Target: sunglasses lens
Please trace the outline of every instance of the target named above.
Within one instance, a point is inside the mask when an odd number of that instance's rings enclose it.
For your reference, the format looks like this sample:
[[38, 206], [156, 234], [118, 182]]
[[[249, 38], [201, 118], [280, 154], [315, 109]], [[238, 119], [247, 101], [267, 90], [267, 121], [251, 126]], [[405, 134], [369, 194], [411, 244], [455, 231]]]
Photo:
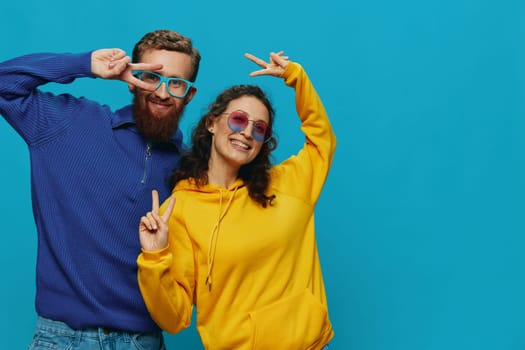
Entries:
[[266, 123], [261, 121], [256, 121], [258, 122], [254, 122], [253, 129], [253, 136], [256, 140], [260, 142], [264, 141], [266, 134], [268, 128]]
[[247, 127], [248, 123], [248, 116], [240, 112], [233, 112], [229, 115], [228, 122], [229, 126], [234, 132], [238, 132], [243, 130]]
[[141, 74], [141, 80], [145, 82], [150, 83], [156, 84], [159, 83], [160, 79], [159, 76], [151, 72], [145, 71]]

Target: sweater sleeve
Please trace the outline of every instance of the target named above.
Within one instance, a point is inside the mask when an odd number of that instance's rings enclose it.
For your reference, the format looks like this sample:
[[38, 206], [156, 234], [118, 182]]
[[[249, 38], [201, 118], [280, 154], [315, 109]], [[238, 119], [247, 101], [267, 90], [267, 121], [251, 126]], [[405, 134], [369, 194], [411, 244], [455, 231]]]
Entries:
[[301, 65], [295, 62], [290, 62], [284, 72], [283, 77], [288, 86], [295, 88], [296, 111], [301, 121], [301, 129], [306, 137], [305, 144], [298, 154], [291, 157], [272, 169], [275, 183], [278, 189], [302, 199], [313, 206], [318, 199], [332, 163], [336, 145], [336, 138], [323, 105], [315, 89]]
[[70, 95], [65, 94], [57, 96], [50, 93], [43, 92], [37, 88], [50, 82], [64, 84], [69, 83], [80, 77], [93, 77], [91, 70], [91, 52], [79, 54], [51, 54], [47, 53], [33, 54], [19, 57], [0, 63], [0, 113], [6, 120], [24, 139], [26, 143], [31, 144], [47, 138], [63, 126], [67, 119], [74, 115], [78, 107], [78, 101]]
[[[181, 214], [176, 212], [182, 206], [177, 198], [178, 202], [169, 220], [169, 246], [161, 250], [153, 252], [142, 251], [137, 260], [138, 268], [138, 282], [144, 300], [151, 316], [162, 329], [170, 333], [176, 333], [188, 327], [191, 323], [194, 291], [195, 287], [194, 276], [193, 250], [191, 242], [183, 226]], [[166, 205], [166, 201], [161, 208], [161, 213]]]

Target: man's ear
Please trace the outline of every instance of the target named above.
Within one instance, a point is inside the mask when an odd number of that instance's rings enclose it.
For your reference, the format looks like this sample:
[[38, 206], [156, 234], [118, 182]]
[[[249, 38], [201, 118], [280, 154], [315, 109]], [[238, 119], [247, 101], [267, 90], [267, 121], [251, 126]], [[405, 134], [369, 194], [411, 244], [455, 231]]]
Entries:
[[195, 95], [197, 91], [197, 88], [195, 87], [191, 87], [187, 94], [185, 98], [185, 102], [184, 103], [185, 105], [189, 103], [193, 98]]

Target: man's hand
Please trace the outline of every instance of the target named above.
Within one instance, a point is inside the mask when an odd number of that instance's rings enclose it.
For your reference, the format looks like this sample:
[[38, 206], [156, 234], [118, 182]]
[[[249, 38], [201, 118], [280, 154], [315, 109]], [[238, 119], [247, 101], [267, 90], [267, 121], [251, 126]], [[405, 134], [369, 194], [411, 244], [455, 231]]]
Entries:
[[93, 52], [91, 58], [91, 67], [93, 75], [100, 78], [114, 80], [121, 80], [142, 89], [149, 90], [151, 89], [149, 85], [144, 83], [132, 75], [132, 70], [146, 70], [157, 71], [163, 68], [162, 64], [135, 63], [131, 64], [131, 59], [123, 50], [116, 48], [110, 49], [100, 49]]

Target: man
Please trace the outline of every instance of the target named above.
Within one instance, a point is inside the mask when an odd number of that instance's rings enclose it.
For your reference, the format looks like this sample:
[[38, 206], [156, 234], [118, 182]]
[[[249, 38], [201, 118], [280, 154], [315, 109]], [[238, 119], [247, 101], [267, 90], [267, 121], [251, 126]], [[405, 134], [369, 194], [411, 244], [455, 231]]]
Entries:
[[[73, 349], [88, 348], [165, 349], [161, 331], [150, 317], [138, 290], [136, 260], [141, 248], [136, 229], [141, 215], [149, 209], [152, 188], [157, 189], [161, 197], [166, 198], [170, 194], [169, 177], [178, 163], [183, 138], [178, 125], [185, 106], [196, 93], [195, 83], [201, 56], [190, 39], [172, 31], [160, 30], [146, 34], [133, 49], [133, 63], [121, 49], [103, 49], [81, 54], [31, 54], [0, 63], [0, 113], [28, 144], [31, 161], [31, 184], [34, 214], [38, 235], [36, 310], [39, 315], [32, 349], [55, 347]], [[82, 77], [116, 79], [126, 82], [134, 96], [133, 104], [114, 112], [99, 103], [67, 94], [56, 95], [37, 89], [48, 82], [67, 83]]]

